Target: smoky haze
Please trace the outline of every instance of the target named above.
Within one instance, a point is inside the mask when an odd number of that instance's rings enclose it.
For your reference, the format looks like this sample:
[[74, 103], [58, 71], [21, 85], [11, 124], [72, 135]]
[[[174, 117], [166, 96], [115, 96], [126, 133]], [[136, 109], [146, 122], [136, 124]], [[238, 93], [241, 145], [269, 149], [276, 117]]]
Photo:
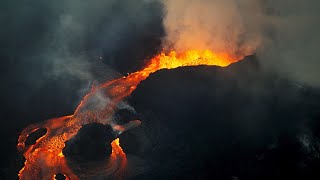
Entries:
[[69, 1], [58, 0], [53, 2], [49, 1], [34, 2], [24, 1], [0, 1], [0, 21], [2, 25], [0, 32], [1, 81], [5, 82], [2, 94], [7, 94], [4, 98], [14, 106], [14, 100], [18, 101], [22, 106], [27, 104], [45, 88], [52, 89], [52, 94], [65, 93], [67, 97], [77, 95], [77, 100], [73, 99], [68, 101], [73, 103], [74, 109], [78, 102], [89, 89], [93, 81], [103, 82], [133, 71], [130, 67], [140, 68], [143, 61], [150, 53], [154, 53], [160, 45], [162, 10], [160, 2], [135, 0], [117, 0]]
[[[1, 67], [6, 76], [19, 76], [18, 79], [32, 88], [42, 88], [49, 79], [91, 81], [99, 77], [103, 80], [107, 80], [119, 75], [113, 69], [119, 71], [123, 74], [139, 69], [144, 65], [146, 60], [163, 48], [166, 50], [173, 49], [179, 52], [191, 49], [208, 49], [218, 52], [226, 52], [233, 55], [243, 56], [255, 53], [266, 69], [278, 72], [284, 76], [319, 88], [320, 84], [318, 68], [320, 55], [318, 51], [320, 38], [317, 34], [320, 30], [318, 9], [320, 2], [313, 0], [302, 1], [294, 0], [284, 0], [280, 1], [270, 0], [131, 0], [116, 1], [112, 0], [75, 1], [76, 0], [47, 2], [10, 1], [1, 3], [1, 15], [0, 19], [5, 28], [1, 28], [1, 57], [5, 62]], [[97, 75], [91, 71], [98, 66], [101, 73]], [[163, 30], [165, 34], [163, 38]]]
[[320, 81], [318, 68], [320, 64], [319, 44], [320, 36], [317, 35], [320, 29], [319, 20], [320, 15], [318, 10], [320, 6], [319, 1], [313, 0], [302, 1], [294, 0], [274, 1], [276, 0], [167, 0], [163, 0], [166, 13], [163, 22], [165, 30], [167, 36], [163, 40], [164, 49], [174, 49], [181, 52], [190, 49], [209, 49], [218, 52], [226, 52], [233, 55], [243, 56], [255, 53], [259, 58], [262, 65], [268, 70], [274, 71], [280, 74], [305, 84], [320, 87]]
[[[210, 1], [206, 0], [194, 1], [181, 0], [175, 1], [168, 0], [164, 1], [166, 9], [166, 15], [164, 19], [164, 25], [167, 35], [164, 39], [164, 47], [172, 48], [180, 52], [191, 49], [209, 49], [218, 52], [232, 54], [248, 55], [253, 53], [257, 43], [257, 39], [251, 31], [249, 34], [242, 19], [239, 5], [234, 0], [218, 1]], [[250, 33], [251, 38], [244, 36], [249, 36]]]

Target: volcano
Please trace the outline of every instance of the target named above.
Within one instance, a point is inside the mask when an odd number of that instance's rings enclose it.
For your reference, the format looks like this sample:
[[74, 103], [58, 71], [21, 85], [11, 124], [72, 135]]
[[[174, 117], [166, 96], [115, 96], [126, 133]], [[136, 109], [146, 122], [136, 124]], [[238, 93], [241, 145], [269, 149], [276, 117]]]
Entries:
[[[97, 86], [92, 86], [91, 90], [83, 99], [72, 115], [50, 119], [41, 123], [31, 125], [25, 128], [19, 137], [17, 147], [20, 152], [22, 152], [25, 158], [25, 166], [19, 172], [19, 179], [54, 179], [58, 173], [61, 173], [69, 179], [76, 179], [80, 178], [70, 168], [63, 152], [66, 142], [73, 138], [84, 125], [92, 123], [97, 123], [105, 125], [110, 125], [114, 131], [115, 137], [128, 130], [136, 127], [140, 125], [141, 121], [137, 120], [133, 120], [121, 126], [113, 117], [117, 110], [126, 109], [134, 111], [134, 108], [129, 106], [122, 101], [127, 97], [137, 88], [141, 81], [145, 80], [151, 74], [162, 69], [172, 69], [187, 66], [212, 65], [226, 66], [233, 62], [240, 60], [227, 54], [215, 53], [209, 50], [191, 50], [184, 53], [177, 54], [174, 50], [167, 55], [162, 53], [152, 58], [147, 66], [141, 70], [118, 79], [112, 80]], [[121, 179], [127, 163], [126, 155], [120, 146], [119, 137], [111, 142], [112, 152], [109, 157], [106, 174], [111, 175], [116, 174], [116, 178]], [[36, 140], [34, 144], [27, 144], [28, 136], [40, 129], [46, 129], [46, 132]]]
[[320, 155], [320, 85], [318, 40], [319, 22], [318, 0], [298, 1], [249, 0], [243, 1], [231, 0], [219, 1], [197, 0], [150, 0], [36, 1], [5, 1], [0, 1], [2, 26], [0, 34], [1, 119], [1, 144], [0, 179], [43, 180], [52, 179], [87, 180], [96, 179], [139, 179], [205, 179], [228, 180], [319, 179]]
[[[262, 70], [255, 56], [250, 56], [225, 68], [211, 66], [185, 67], [172, 70], [162, 70], [150, 76], [147, 80], [143, 81], [129, 99], [141, 116], [143, 126], [124, 133], [120, 136], [124, 151], [135, 156], [147, 159], [145, 172], [138, 175], [136, 179], [254, 179], [311, 179], [318, 176], [317, 171], [320, 161], [316, 158], [319, 154], [318, 145], [311, 145], [317, 141], [318, 134], [319, 102], [320, 95], [316, 90], [302, 86], [282, 78], [274, 74], [266, 73]], [[304, 126], [311, 125], [315, 128], [306, 133]]]
[[[135, 110], [125, 108], [114, 115], [119, 125], [113, 126], [108, 123], [103, 123], [104, 118], [88, 122], [88, 126], [83, 126], [72, 139], [66, 142], [62, 157], [66, 156], [66, 165], [71, 169], [61, 169], [67, 178], [74, 179], [78, 178], [83, 179], [109, 178], [114, 179], [174, 179], [178, 178], [189, 179], [243, 179], [298, 178], [307, 177], [315, 174], [318, 161], [308, 157], [317, 156], [317, 147], [309, 147], [304, 144], [312, 140], [313, 134], [306, 134], [301, 127], [302, 124], [312, 122], [319, 117], [319, 106], [317, 101], [320, 97], [315, 91], [281, 78], [276, 75], [263, 72], [255, 56], [249, 56], [243, 60], [223, 68], [216, 66], [183, 67], [172, 70], [159, 70], [140, 83], [136, 90], [127, 99], [127, 103], [133, 106]], [[84, 99], [74, 114], [92, 109], [97, 110], [97, 100], [89, 98], [95, 87]], [[54, 119], [49, 121], [55, 122], [72, 117], [67, 116], [61, 119]], [[107, 160], [118, 165], [107, 164]], [[97, 121], [100, 125], [89, 124]], [[76, 174], [73, 178], [68, 172]], [[93, 118], [89, 113], [86, 118]], [[108, 83], [101, 86], [108, 87]]]

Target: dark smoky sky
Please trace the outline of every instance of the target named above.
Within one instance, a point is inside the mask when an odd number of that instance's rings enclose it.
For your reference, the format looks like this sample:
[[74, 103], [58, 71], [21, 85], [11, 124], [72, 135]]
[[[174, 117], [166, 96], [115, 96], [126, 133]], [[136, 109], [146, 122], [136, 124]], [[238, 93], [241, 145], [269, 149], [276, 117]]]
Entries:
[[[1, 19], [0, 40], [1, 76], [3, 84], [2, 93], [6, 99], [16, 99], [22, 102], [27, 101], [29, 94], [22, 92], [27, 91], [34, 93], [52, 82], [56, 82], [65, 88], [70, 88], [70, 82], [78, 81], [83, 83], [79, 91], [88, 87], [88, 82], [97, 79], [97, 74], [104, 79], [109, 79], [119, 75], [139, 69], [148, 58], [163, 48], [174, 48], [179, 51], [191, 48], [207, 48], [218, 51], [225, 51], [247, 55], [253, 53], [258, 55], [261, 62], [268, 70], [278, 72], [287, 77], [309, 85], [319, 86], [319, 35], [319, 2], [315, 0], [300, 1], [248, 0], [235, 1], [203, 0], [195, 1], [179, 0], [175, 1], [167, 0], [95, 0], [88, 2], [83, 0], [59, 1], [38, 1], [32, 2], [25, 0], [21, 1], [1, 1]], [[100, 73], [91, 73], [98, 67]]]
[[151, 1], [127, 0], [122, 1], [114, 0], [75, 1], [1, 1], [1, 15], [0, 46], [2, 93], [5, 106], [12, 108], [21, 108], [35, 103], [33, 99], [43, 92], [50, 93], [43, 100], [54, 101], [54, 95], [65, 93], [66, 103], [74, 108], [85, 92], [90, 86], [93, 80], [104, 81], [135, 70], [139, 68], [145, 63], [145, 59], [152, 55], [160, 49], [160, 38], [163, 34], [162, 22], [162, 5], [158, 2]]
[[163, 48], [173, 48], [179, 51], [191, 48], [207, 48], [218, 51], [224, 51], [246, 55], [253, 53], [258, 55], [261, 62], [268, 70], [278, 72], [285, 76], [309, 85], [318, 86], [319, 48], [318, 42], [319, 20], [318, 12], [319, 2], [315, 0], [302, 1], [244, 0], [239, 1], [231, 0], [224, 1], [212, 0], [189, 1], [185, 0], [94, 0], [89, 2], [84, 0], [58, 1], [41, 1], [33, 2], [25, 1], [2, 1], [0, 15], [1, 21], [0, 38], [1, 76], [3, 84], [2, 93], [7, 100], [14, 99], [26, 103], [29, 93], [23, 93], [27, 91], [33, 94], [39, 93], [39, 89], [48, 87], [48, 83], [54, 82], [65, 89], [72, 88], [72, 82], [82, 82], [81, 88], [75, 88], [80, 97], [93, 79], [106, 80], [138, 69], [143, 66], [146, 60]]

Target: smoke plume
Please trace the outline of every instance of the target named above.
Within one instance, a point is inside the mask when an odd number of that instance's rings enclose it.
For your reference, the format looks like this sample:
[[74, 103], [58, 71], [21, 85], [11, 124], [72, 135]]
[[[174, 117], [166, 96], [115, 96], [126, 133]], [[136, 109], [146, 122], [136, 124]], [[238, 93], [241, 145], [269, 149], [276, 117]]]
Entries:
[[184, 0], [165, 0], [166, 14], [164, 21], [164, 25], [167, 35], [163, 41], [165, 49], [172, 48], [178, 51], [183, 51], [191, 49], [209, 49], [219, 53], [226, 53], [234, 55], [245, 55], [252, 54], [259, 42], [259, 38], [255, 32], [248, 29], [241, 14], [241, 7], [235, 0], [228, 0], [224, 1], [216, 0], [211, 1], [205, 0], [194, 0], [190, 1]]
[[[18, 1], [4, 1], [0, 2], [1, 13], [0, 20], [1, 24], [0, 35], [1, 80], [6, 83], [3, 89], [4, 99], [15, 107], [17, 103], [12, 103], [14, 98], [23, 108], [31, 101], [47, 88], [52, 92], [47, 94], [41, 93], [41, 96], [52, 97], [60, 92], [71, 99], [66, 100], [74, 109], [78, 102], [89, 89], [93, 81], [101, 83], [132, 71], [132, 65], [140, 69], [147, 54], [154, 53], [154, 49], [161, 44], [160, 40], [162, 13], [160, 2], [141, 0], [101, 0], [83, 1], [74, 0], [66, 1], [58, 0], [53, 2], [45, 1], [38, 2]], [[39, 103], [44, 100], [46, 98], [39, 98]]]
[[288, 77], [307, 85], [318, 86], [320, 85], [319, 73], [318, 68], [320, 64], [320, 55], [318, 50], [320, 37], [315, 34], [320, 30], [318, 9], [320, 3], [314, 0], [302, 1], [295, 0], [291, 1], [287, 0], [282, 1], [268, 0], [163, 0], [166, 14], [163, 21], [166, 36], [163, 40], [164, 49], [174, 49], [178, 51], [184, 51], [190, 49], [209, 49], [219, 53], [226, 53], [240, 57], [254, 53], [257, 54], [262, 65], [267, 69], [278, 73], [285, 77]]

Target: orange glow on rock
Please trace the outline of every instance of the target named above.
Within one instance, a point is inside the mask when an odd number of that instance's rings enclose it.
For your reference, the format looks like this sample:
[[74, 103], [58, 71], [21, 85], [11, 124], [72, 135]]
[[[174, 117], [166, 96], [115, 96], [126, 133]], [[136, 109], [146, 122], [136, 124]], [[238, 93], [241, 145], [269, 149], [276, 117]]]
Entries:
[[[17, 148], [23, 154], [26, 159], [24, 167], [19, 172], [19, 178], [31, 180], [40, 179], [54, 179], [56, 173], [61, 173], [65, 175], [67, 179], [75, 180], [80, 179], [73, 172], [67, 163], [62, 151], [65, 146], [65, 142], [77, 134], [80, 128], [85, 124], [92, 123], [110, 124], [112, 117], [117, 109], [117, 104], [132, 93], [141, 81], [145, 80], [150, 74], [162, 69], [171, 69], [184, 66], [213, 65], [224, 67], [242, 58], [233, 57], [226, 54], [216, 54], [209, 50], [191, 50], [184, 53], [178, 54], [173, 50], [169, 54], [161, 53], [150, 60], [146, 67], [139, 71], [132, 73], [127, 76], [104, 83], [99, 86], [94, 88], [85, 96], [76, 109], [73, 115], [51, 119], [37, 124], [31, 125], [24, 129], [19, 137]], [[119, 137], [111, 143], [112, 148], [112, 152], [109, 159], [109, 165], [116, 176], [121, 177], [121, 174], [119, 175], [125, 167], [127, 162], [126, 155], [120, 146]], [[24, 145], [28, 135], [40, 128], [47, 128], [47, 133], [37, 140], [35, 144], [28, 146]], [[109, 99], [103, 106], [92, 108], [89, 104], [90, 99], [96, 96], [97, 94], [101, 94]]]
[[161, 53], [151, 60], [149, 67], [150, 68], [157, 70], [162, 69], [171, 69], [179, 67], [188, 66], [209, 65], [214, 65], [224, 67], [230, 64], [239, 60], [238, 58], [229, 56], [228, 54], [216, 54], [213, 52], [209, 50], [191, 50], [184, 53], [177, 54], [175, 51], [171, 51], [167, 56], [165, 53]]
[[118, 138], [113, 141], [112, 142], [111, 144], [112, 148], [112, 152], [110, 156], [111, 160], [111, 163], [114, 163], [117, 159], [118, 161], [118, 172], [121, 172], [126, 165], [127, 161], [126, 155], [120, 145], [119, 138]]
[[111, 156], [115, 157], [115, 156], [119, 155], [123, 157], [127, 157], [126, 156], [122, 149], [120, 145], [119, 138], [115, 139], [114, 142], [113, 140], [111, 144], [112, 148], [112, 152]]

